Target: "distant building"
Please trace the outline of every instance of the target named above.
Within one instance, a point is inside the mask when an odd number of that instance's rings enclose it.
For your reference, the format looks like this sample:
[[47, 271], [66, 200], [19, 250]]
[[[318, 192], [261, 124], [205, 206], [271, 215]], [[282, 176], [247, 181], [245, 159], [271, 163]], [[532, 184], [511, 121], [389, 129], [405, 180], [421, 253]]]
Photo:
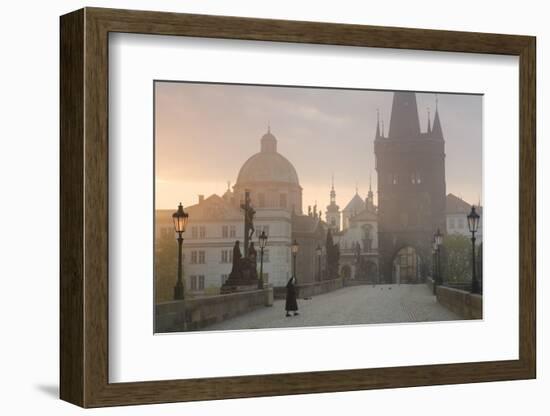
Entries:
[[[469, 230], [467, 219], [467, 215], [470, 214], [472, 205], [451, 193], [449, 193], [446, 198], [446, 230], [447, 234], [458, 234], [470, 238], [472, 233]], [[478, 230], [476, 233], [476, 244], [480, 244], [483, 240], [483, 216], [482, 214], [483, 210], [481, 206], [476, 206], [476, 211], [480, 217]]]
[[[378, 228], [378, 217], [371, 185], [367, 197], [364, 201], [359, 195], [358, 190], [343, 210], [343, 227], [341, 231], [333, 233], [334, 242], [339, 244], [340, 252], [340, 275], [346, 279], [352, 279], [376, 284], [379, 280]], [[331, 193], [335, 190], [333, 186]]]
[[378, 183], [378, 229], [380, 257], [380, 270], [382, 281], [389, 283], [413, 283], [423, 281], [429, 269], [433, 236], [437, 229], [445, 230], [446, 220], [445, 143], [437, 106], [432, 127], [429, 117], [427, 131], [421, 133], [415, 92], [394, 92], [389, 132], [386, 138], [377, 125], [374, 145]]

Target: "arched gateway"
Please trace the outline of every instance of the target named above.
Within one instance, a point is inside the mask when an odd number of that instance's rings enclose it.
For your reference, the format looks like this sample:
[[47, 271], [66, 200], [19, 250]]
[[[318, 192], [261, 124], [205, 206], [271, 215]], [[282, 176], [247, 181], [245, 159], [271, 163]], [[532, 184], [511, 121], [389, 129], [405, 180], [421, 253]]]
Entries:
[[417, 283], [421, 281], [421, 258], [414, 247], [408, 246], [400, 249], [395, 256], [393, 260], [392, 275], [392, 281], [396, 283]]

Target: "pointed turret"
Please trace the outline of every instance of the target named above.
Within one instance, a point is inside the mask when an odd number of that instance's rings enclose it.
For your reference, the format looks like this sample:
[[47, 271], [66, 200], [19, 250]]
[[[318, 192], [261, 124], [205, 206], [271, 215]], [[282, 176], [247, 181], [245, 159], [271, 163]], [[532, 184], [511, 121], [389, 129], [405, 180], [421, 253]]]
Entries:
[[377, 119], [376, 134], [375, 139], [379, 139], [381, 138], [380, 131], [380, 122], [379, 109], [377, 109]]
[[432, 137], [435, 139], [443, 140], [444, 139], [438, 110], [438, 100], [436, 96], [436, 110], [435, 112], [433, 125], [431, 133], [432, 133]]
[[418, 115], [416, 96], [414, 92], [395, 92], [393, 98], [392, 108], [388, 138], [404, 140], [415, 138], [420, 135], [420, 125]]

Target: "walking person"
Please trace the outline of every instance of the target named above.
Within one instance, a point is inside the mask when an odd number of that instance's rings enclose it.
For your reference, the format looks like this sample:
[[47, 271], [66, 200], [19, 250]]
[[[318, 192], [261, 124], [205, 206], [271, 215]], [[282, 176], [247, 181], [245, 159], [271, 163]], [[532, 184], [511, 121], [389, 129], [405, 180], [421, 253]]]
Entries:
[[287, 291], [286, 296], [286, 301], [285, 305], [286, 313], [286, 317], [292, 316], [289, 312], [293, 312], [294, 316], [299, 315], [296, 294], [296, 288], [295, 284], [296, 280], [295, 277], [291, 277], [288, 282], [286, 286]]

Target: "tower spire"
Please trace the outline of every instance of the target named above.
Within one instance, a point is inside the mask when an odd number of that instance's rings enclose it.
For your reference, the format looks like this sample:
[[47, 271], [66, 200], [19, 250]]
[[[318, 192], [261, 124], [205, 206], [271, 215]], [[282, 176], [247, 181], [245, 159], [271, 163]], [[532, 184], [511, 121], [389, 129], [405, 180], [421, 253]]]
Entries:
[[431, 133], [433, 138], [443, 140], [443, 135], [441, 123], [439, 115], [438, 106], [438, 96], [436, 93], [436, 108]]
[[420, 127], [417, 104], [415, 92], [400, 91], [398, 92], [394, 92], [392, 106], [390, 123], [388, 137], [391, 139], [402, 139], [400, 140], [414, 139], [420, 135]]
[[427, 133], [430, 134], [431, 134], [431, 120], [430, 107], [427, 107], [427, 118], [428, 116], [427, 123]]
[[376, 111], [377, 115], [377, 119], [376, 134], [375, 138], [377, 138], [377, 139], [381, 137], [380, 134], [380, 116], [378, 107]]

